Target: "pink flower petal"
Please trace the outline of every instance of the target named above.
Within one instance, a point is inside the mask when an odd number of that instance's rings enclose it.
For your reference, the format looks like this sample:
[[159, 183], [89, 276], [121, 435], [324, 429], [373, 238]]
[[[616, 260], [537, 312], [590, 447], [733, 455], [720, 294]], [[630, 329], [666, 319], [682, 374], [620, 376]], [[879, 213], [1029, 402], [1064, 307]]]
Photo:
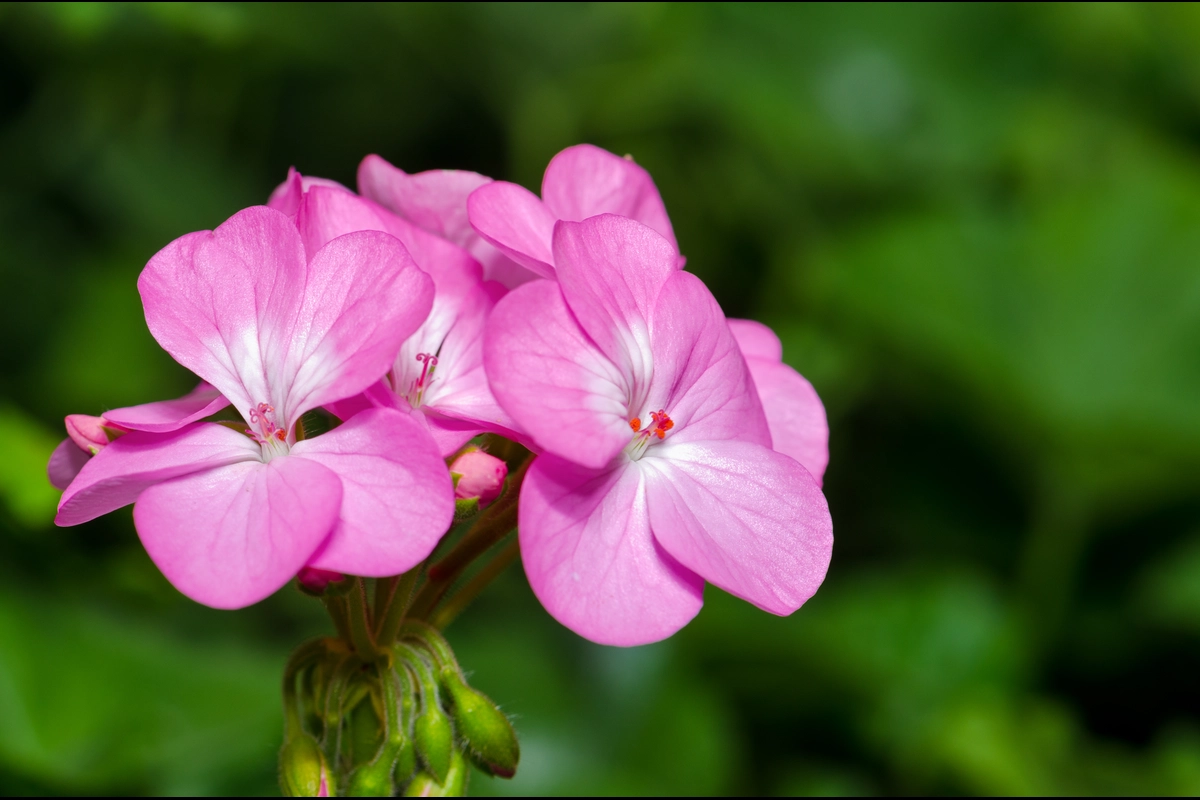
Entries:
[[302, 180], [300, 174], [294, 167], [289, 167], [287, 178], [272, 191], [267, 203], [267, 207], [277, 210], [289, 216], [295, 217], [303, 194]]
[[579, 327], [566, 304], [557, 283], [536, 280], [509, 293], [496, 306], [489, 319], [484, 342], [484, 361], [491, 388], [499, 403], [541, 448], [595, 469], [606, 465], [631, 439], [626, 407], [627, 397], [626, 381], [613, 363], [595, 347]]
[[395, 237], [376, 231], [361, 231], [340, 236], [321, 248], [309, 266], [303, 306], [299, 312], [280, 380], [286, 381], [290, 373], [281, 419], [294, 420], [306, 410], [357, 394], [375, 383], [389, 369], [401, 343], [417, 329], [429, 312], [435, 291], [431, 279], [415, 265]]
[[169, 432], [213, 414], [230, 405], [229, 401], [216, 389], [202, 381], [191, 393], [175, 400], [161, 401], [112, 410], [103, 414], [106, 420], [123, 428], [152, 432]]
[[773, 449], [798, 461], [811, 473], [820, 487], [828, 461], [828, 444], [829, 432], [824, 408], [813, 386], [791, 367], [780, 362], [748, 357], [747, 362], [765, 412], [771, 435]]
[[559, 222], [555, 227], [553, 244], [558, 279], [568, 305], [582, 328], [608, 357], [621, 368], [629, 384], [629, 396], [637, 407], [645, 396], [653, 366], [650, 354], [649, 322], [658, 294], [668, 279], [675, 274], [676, 253], [668, 242], [648, 227], [630, 219], [604, 214], [579, 223]]
[[767, 421], [749, 376], [749, 371], [717, 303], [703, 283], [691, 273], [677, 271], [673, 273], [660, 293], [653, 313], [652, 336], [655, 371], [646, 411], [663, 408], [676, 424], [666, 439], [677, 442], [737, 439], [770, 446], [771, 442]]
[[398, 390], [420, 377], [418, 354], [436, 354], [437, 364], [432, 382], [424, 393], [423, 410], [471, 423], [479, 432], [490, 431], [506, 435], [517, 428], [515, 421], [498, 404], [490, 388], [484, 366], [483, 347], [485, 324], [501, 292], [495, 283], [486, 282], [477, 285], [468, 294], [457, 298], [440, 295], [423, 327], [403, 344], [393, 370]]
[[474, 172], [454, 170], [434, 170], [410, 175], [392, 165], [378, 155], [367, 155], [360, 164], [357, 175], [360, 193], [427, 231], [461, 246], [466, 246], [476, 235], [469, 222], [466, 203], [469, 196], [475, 189], [492, 182], [490, 178]]
[[328, 403], [324, 407], [328, 411], [344, 422], [356, 414], [371, 408], [399, 408], [396, 396], [392, 393], [385, 380], [381, 379], [370, 386], [361, 393], [348, 398]]
[[629, 646], [657, 641], [672, 635], [694, 617], [702, 605], [703, 581], [676, 563], [657, 546], [650, 532], [646, 493], [640, 470], [628, 465], [599, 473], [544, 454], [532, 464], [522, 486], [519, 510], [519, 538], [524, 565], [530, 584], [542, 604], [558, 621], [584, 637], [603, 644]]
[[358, 185], [361, 194], [427, 231], [464, 248], [482, 265], [485, 279], [498, 281], [508, 288], [513, 288], [538, 276], [513, 261], [484, 239], [471, 227], [467, 210], [467, 198], [476, 189], [493, 181], [489, 178], [470, 171], [436, 170], [410, 175], [395, 167], [379, 156], [370, 154], [359, 164]]
[[414, 225], [375, 203], [343, 189], [316, 186], [306, 192], [296, 222], [310, 257], [329, 242], [339, 236], [357, 231], [369, 230], [386, 232], [399, 239], [418, 266], [432, 277], [439, 294], [450, 293], [460, 295], [470, 290], [481, 280], [482, 270], [478, 262], [463, 249]]
[[580, 221], [601, 214], [614, 214], [632, 219], [650, 227], [668, 240], [672, 249], [678, 254], [678, 247], [669, 218], [660, 195], [650, 175], [630, 158], [622, 158], [589, 143], [566, 148], [553, 158], [545, 171], [542, 188], [542, 198], [548, 210], [559, 220]]
[[151, 258], [138, 280], [148, 325], [155, 338], [175, 359], [219, 390], [246, 417], [250, 408], [264, 401], [276, 405], [286, 391], [287, 377], [268, 374], [268, 363], [273, 371], [286, 360], [303, 296], [307, 269], [302, 243], [293, 223], [282, 213], [261, 206], [240, 211], [214, 231], [193, 233], [176, 240]]
[[193, 600], [217, 608], [240, 608], [264, 599], [290, 581], [329, 534], [337, 520], [342, 488], [337, 476], [315, 461], [284, 455], [266, 463], [257, 460], [206, 470], [152, 486], [141, 494], [134, 509], [134, 521], [143, 545], [156, 565], [178, 590]]
[[477, 435], [487, 432], [476, 423], [464, 421], [431, 413], [422, 413], [422, 417], [429, 433], [433, 439], [438, 450], [443, 458], [449, 458], [459, 451], [468, 442]]
[[151, 333], [177, 360], [212, 384], [249, 419], [249, 409], [264, 401], [273, 405], [280, 425], [291, 425], [304, 410], [360, 392], [385, 372], [400, 344], [427, 315], [434, 287], [393, 237], [373, 231], [355, 232], [329, 243], [307, 264], [299, 234], [287, 216], [262, 206], [241, 211], [212, 233], [197, 233], [181, 238], [153, 257], [138, 280]]
[[556, 219], [535, 195], [522, 187], [508, 182], [497, 181], [478, 188], [468, 199], [468, 213], [471, 224], [483, 238], [522, 266], [541, 277], [550, 278], [555, 277], [552, 264], [551, 241]]
[[52, 453], [47, 466], [47, 475], [51, 484], [59, 490], [66, 490], [71, 483], [91, 457], [89, 453], [82, 450], [69, 438], [63, 440]]
[[684, 444], [667, 443], [660, 448], [651, 448], [637, 464], [646, 471], [646, 493], [650, 521], [656, 540], [678, 561], [713, 584], [774, 614], [787, 615], [799, 608], [822, 584], [831, 556], [832, 526], [826, 501], [810, 474], [796, 461], [757, 444], [728, 441]]
[[453, 487], [446, 464], [423, 424], [407, 414], [387, 409], [373, 409], [362, 412], [331, 432], [295, 444], [288, 459], [310, 460], [328, 468], [340, 478], [343, 487], [339, 523], [325, 546], [308, 561], [308, 566], [363, 576], [391, 576], [406, 571], [427, 557], [450, 526], [454, 514]]
[[150, 486], [183, 475], [249, 460], [259, 461], [261, 454], [261, 447], [249, 438], [224, 426], [208, 423], [199, 423], [165, 435], [134, 431], [121, 436], [85, 464], [61, 498], [55, 523], [61, 526], [80, 524], [133, 502]]
[[777, 335], [767, 326], [754, 320], [729, 318], [727, 322], [744, 356], [748, 358], [756, 357], [774, 361], [782, 361], [782, 345]]

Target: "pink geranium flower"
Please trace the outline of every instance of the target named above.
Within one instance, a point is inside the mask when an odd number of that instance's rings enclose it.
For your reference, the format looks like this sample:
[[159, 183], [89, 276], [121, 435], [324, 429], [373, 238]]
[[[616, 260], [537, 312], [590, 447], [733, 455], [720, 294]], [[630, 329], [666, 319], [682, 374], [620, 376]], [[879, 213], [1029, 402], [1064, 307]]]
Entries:
[[813, 476], [820, 486], [828, 460], [828, 426], [824, 407], [812, 385], [794, 369], [782, 362], [782, 346], [778, 337], [768, 326], [753, 320], [729, 319], [728, 323], [748, 366], [766, 415], [774, 449], [799, 461]]
[[51, 484], [64, 491], [87, 461], [106, 447], [114, 437], [133, 430], [157, 432], [170, 432], [221, 410], [230, 404], [216, 389], [202, 381], [193, 391], [181, 398], [116, 409], [98, 417], [78, 414], [68, 415], [64, 422], [69, 436], [55, 449], [48, 463], [47, 471]]
[[778, 615], [796, 610], [821, 584], [831, 555], [832, 531], [826, 502], [813, 476], [795, 459], [772, 450], [768, 421], [751, 383], [747, 365], [714, 298], [696, 277], [679, 269], [674, 244], [638, 221], [603, 214], [580, 223], [557, 222], [551, 245], [558, 281], [536, 281], [512, 291], [494, 309], [485, 343], [485, 361], [496, 397], [543, 450], [527, 474], [520, 497], [519, 532], [526, 573], [539, 600], [562, 623], [596, 642], [628, 646], [663, 639], [681, 627], [699, 611], [705, 580]]
[[150, 557], [181, 592], [205, 604], [225, 608], [245, 607], [277, 590], [304, 566], [368, 576], [397, 574], [424, 559], [447, 528], [454, 510], [450, 476], [423, 424], [393, 409], [371, 409], [323, 436], [300, 440], [296, 423], [305, 411], [360, 392], [387, 370], [403, 340], [421, 324], [432, 303], [433, 285], [394, 237], [370, 230], [339, 237], [308, 257], [294, 222], [278, 211], [258, 206], [240, 212], [214, 231], [188, 234], [153, 256], [138, 281], [150, 331], [171, 355], [218, 390], [243, 415], [245, 432], [216, 423], [192, 423], [167, 434], [133, 430], [114, 440], [84, 466], [61, 499], [57, 524], [78, 524], [136, 500], [133, 519]]
[[498, 181], [481, 186], [472, 193], [467, 204], [470, 224], [488, 241], [521, 265], [541, 277], [554, 278], [555, 258], [551, 239], [557, 220], [580, 221], [599, 214], [615, 214], [639, 221], [666, 238], [678, 254], [678, 247], [663, 201], [649, 174], [629, 158], [622, 158], [593, 145], [583, 144], [564, 149], [551, 160], [544, 174], [541, 199], [517, 184]]
[[402, 345], [386, 378], [370, 387], [363, 395], [331, 405], [330, 409], [344, 419], [368, 406], [420, 410], [444, 456], [450, 456], [475, 434], [492, 431], [515, 437], [515, 424], [492, 396], [482, 362], [482, 340], [485, 320], [504, 289], [496, 282], [483, 280], [480, 264], [464, 249], [427, 232], [374, 203], [330, 182], [313, 183], [306, 188], [294, 170], [285, 185], [292, 187], [287, 193], [277, 189], [271, 200], [283, 207], [294, 207], [297, 226], [310, 255], [338, 236], [361, 230], [385, 231], [402, 240], [418, 266], [432, 278], [435, 288], [434, 302], [426, 319]]
[[513, 288], [538, 276], [518, 264], [481, 237], [470, 225], [467, 209], [468, 196], [476, 189], [492, 182], [491, 178], [470, 171], [456, 170], [434, 170], [413, 174], [406, 173], [377, 155], [367, 155], [360, 164], [357, 175], [358, 189], [361, 194], [426, 231], [466, 249], [482, 264], [484, 277], [498, 282], [508, 288]]

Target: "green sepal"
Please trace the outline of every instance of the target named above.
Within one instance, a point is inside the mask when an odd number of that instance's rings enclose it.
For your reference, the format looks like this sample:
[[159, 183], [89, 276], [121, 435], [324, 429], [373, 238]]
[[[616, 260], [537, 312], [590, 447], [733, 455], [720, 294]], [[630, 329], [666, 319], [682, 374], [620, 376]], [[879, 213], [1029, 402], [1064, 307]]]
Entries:
[[451, 470], [450, 475], [452, 479], [452, 485], [455, 490], [463, 476], [463, 474], [452, 471]]
[[455, 498], [455, 504], [454, 523], [459, 523], [469, 519], [478, 514], [479, 510], [479, 497], [465, 498]]

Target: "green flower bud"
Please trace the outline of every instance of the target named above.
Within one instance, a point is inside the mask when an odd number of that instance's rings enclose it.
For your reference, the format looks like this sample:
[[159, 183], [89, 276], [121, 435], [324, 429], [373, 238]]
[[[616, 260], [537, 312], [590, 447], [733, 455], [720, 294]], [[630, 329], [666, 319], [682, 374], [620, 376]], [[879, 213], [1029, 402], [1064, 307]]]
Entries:
[[423, 691], [424, 706], [421, 713], [416, 719], [414, 728], [416, 751], [425, 766], [440, 783], [444, 783], [450, 770], [454, 748], [454, 739], [452, 723], [438, 703], [435, 692], [431, 697], [429, 693]]
[[426, 772], [419, 772], [405, 790], [402, 796], [417, 797], [448, 797], [465, 795], [469, 776], [469, 767], [466, 760], [461, 752], [455, 750], [452, 755], [452, 759], [446, 780], [442, 783], [438, 783], [433, 776]]
[[279, 762], [281, 787], [287, 796], [329, 797], [336, 794], [333, 776], [317, 743], [311, 736], [303, 733], [296, 733], [285, 742], [280, 752]]
[[460, 672], [455, 668], [447, 666], [442, 668], [440, 678], [453, 703], [453, 715], [458, 734], [468, 747], [471, 759], [480, 769], [489, 774], [510, 779], [515, 774], [520, 755], [518, 739], [510, 721], [488, 697], [467, 685]]

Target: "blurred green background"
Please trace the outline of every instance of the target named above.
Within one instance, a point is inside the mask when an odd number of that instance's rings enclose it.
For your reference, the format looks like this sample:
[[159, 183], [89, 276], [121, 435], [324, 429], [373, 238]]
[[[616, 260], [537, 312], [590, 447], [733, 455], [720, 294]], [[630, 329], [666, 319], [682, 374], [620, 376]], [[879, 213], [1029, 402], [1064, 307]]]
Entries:
[[182, 394], [193, 382], [146, 332], [134, 280], [149, 256], [172, 239], [263, 201], [291, 166], [352, 185], [358, 160], [375, 151], [405, 169], [467, 168], [537, 188], [545, 163], [560, 148], [583, 141], [635, 156], [657, 179], [691, 269], [707, 281], [729, 315], [766, 320], [782, 335], [787, 360], [813, 381], [829, 409], [832, 458], [825, 483], [835, 523], [834, 561], [823, 590], [791, 619], [773, 618], [710, 588], [700, 617], [669, 642], [623, 651], [588, 644], [551, 621], [513, 568], [448, 632], [475, 683], [516, 716], [525, 758], [511, 784], [475, 775], [472, 793], [1200, 793], [1200, 155], [1200, 11], [1194, 6], [293, 6], [83, 4], [0, 8], [0, 793], [272, 793], [281, 719], [277, 680], [291, 646], [328, 628], [318, 604], [290, 588], [252, 609], [220, 613], [182, 599], [154, 569], [139, 545], [127, 510], [74, 529], [51, 526], [57, 494], [44, 480], [44, 460], [63, 435], [61, 418]]

